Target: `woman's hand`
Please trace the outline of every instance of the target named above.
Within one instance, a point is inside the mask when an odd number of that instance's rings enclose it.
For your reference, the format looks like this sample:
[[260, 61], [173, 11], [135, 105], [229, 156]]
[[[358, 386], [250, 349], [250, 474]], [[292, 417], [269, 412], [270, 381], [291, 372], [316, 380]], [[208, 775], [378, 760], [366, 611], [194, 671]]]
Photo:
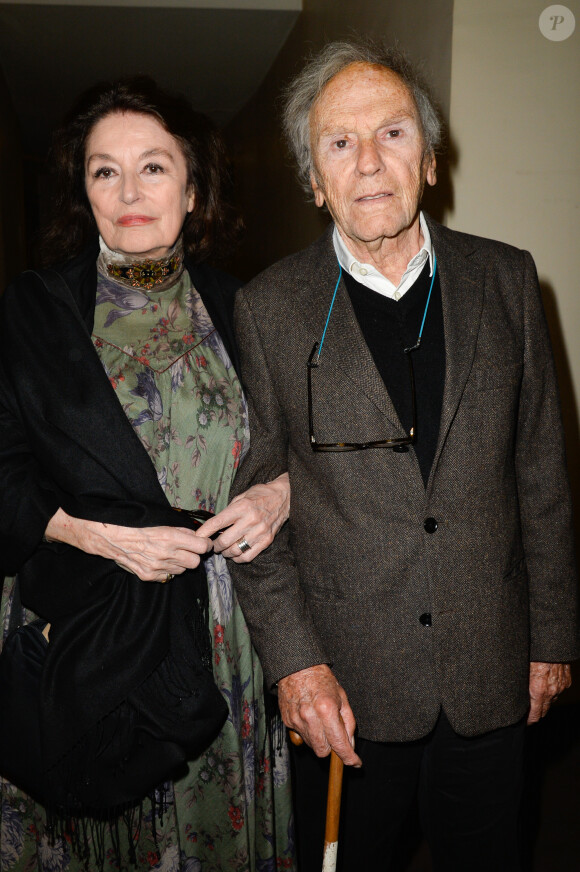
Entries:
[[[252, 486], [242, 494], [234, 498], [228, 507], [202, 525], [197, 532], [198, 536], [210, 537], [219, 531], [223, 531], [213, 542], [214, 551], [232, 559], [238, 563], [249, 562], [271, 544], [276, 534], [289, 515], [290, 501], [290, 487], [287, 473], [283, 473], [271, 482]], [[250, 547], [241, 550], [240, 542]]]
[[211, 550], [212, 542], [186, 528], [165, 526], [138, 528], [126, 527], [74, 518], [59, 509], [51, 519], [46, 529], [45, 538], [49, 541], [64, 542], [88, 553], [111, 559], [124, 569], [138, 576], [141, 580], [164, 582], [172, 575], [180, 574], [187, 569], [198, 567], [200, 556]]

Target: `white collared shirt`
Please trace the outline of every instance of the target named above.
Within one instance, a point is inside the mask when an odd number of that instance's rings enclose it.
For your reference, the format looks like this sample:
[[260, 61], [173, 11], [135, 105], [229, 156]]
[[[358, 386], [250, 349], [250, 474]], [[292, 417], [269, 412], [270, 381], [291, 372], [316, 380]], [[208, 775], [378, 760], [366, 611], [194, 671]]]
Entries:
[[396, 286], [373, 266], [369, 264], [357, 261], [348, 249], [335, 225], [333, 233], [333, 244], [338, 261], [344, 270], [352, 275], [356, 280], [370, 289], [397, 301], [405, 294], [417, 279], [421, 272], [427, 259], [430, 261], [430, 276], [433, 272], [433, 250], [429, 231], [422, 211], [420, 217], [420, 226], [424, 241], [421, 249], [409, 262], [398, 286]]

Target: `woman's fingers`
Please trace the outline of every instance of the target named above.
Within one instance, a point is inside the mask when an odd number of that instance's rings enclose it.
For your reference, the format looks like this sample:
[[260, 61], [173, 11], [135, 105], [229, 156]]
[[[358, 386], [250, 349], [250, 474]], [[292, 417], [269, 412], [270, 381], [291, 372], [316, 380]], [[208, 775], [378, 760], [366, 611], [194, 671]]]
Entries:
[[211, 550], [212, 542], [187, 528], [164, 526], [136, 528], [91, 521], [72, 517], [59, 509], [47, 526], [46, 535], [50, 540], [65, 542], [88, 553], [114, 560], [118, 565], [145, 581], [166, 581], [168, 577], [198, 566], [202, 555]]
[[201, 556], [211, 549], [211, 542], [197, 535], [192, 531], [185, 528], [161, 527], [133, 528], [102, 524], [94, 531], [93, 548], [92, 552], [113, 559], [116, 563], [145, 581], [166, 581], [168, 575], [181, 574], [184, 570], [198, 567]]

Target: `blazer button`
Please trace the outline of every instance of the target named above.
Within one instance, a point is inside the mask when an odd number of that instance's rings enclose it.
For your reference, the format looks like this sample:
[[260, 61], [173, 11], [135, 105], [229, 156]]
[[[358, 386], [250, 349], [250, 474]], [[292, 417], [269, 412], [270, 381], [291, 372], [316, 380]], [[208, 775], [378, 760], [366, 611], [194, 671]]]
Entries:
[[438, 526], [437, 521], [432, 517], [427, 517], [424, 522], [424, 528], [427, 533], [432, 534], [437, 530]]
[[431, 627], [432, 625], [432, 618], [431, 613], [423, 613], [419, 618], [420, 623], [425, 627]]

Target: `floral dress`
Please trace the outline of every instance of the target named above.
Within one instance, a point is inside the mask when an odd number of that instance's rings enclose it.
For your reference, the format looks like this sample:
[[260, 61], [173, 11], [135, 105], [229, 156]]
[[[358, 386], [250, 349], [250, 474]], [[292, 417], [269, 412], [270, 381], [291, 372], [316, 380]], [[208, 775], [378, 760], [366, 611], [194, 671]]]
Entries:
[[[230, 487], [248, 439], [247, 415], [241, 387], [226, 350], [189, 276], [185, 271], [173, 286], [162, 291], [131, 288], [99, 273], [93, 342], [123, 409], [150, 457], [169, 502], [178, 508], [204, 508], [216, 513], [227, 505]], [[214, 677], [229, 706], [229, 716], [219, 736], [199, 758], [189, 764], [188, 774], [158, 794], [154, 806], [146, 799], [138, 832], [133, 832], [137, 868], [175, 872], [274, 872], [293, 869], [293, 841], [288, 752], [273, 752], [264, 703], [262, 671], [234, 591], [225, 558], [215, 554], [205, 562], [209, 589]], [[62, 872], [96, 868], [75, 857], [65, 839], [52, 841], [44, 834], [44, 810], [6, 781], [2, 781], [0, 872]], [[2, 613], [6, 628], [11, 588], [9, 581], [4, 586]], [[105, 846], [105, 868], [117, 869], [112, 843]], [[127, 867], [131, 869], [128, 834], [121, 834], [121, 847]]]

